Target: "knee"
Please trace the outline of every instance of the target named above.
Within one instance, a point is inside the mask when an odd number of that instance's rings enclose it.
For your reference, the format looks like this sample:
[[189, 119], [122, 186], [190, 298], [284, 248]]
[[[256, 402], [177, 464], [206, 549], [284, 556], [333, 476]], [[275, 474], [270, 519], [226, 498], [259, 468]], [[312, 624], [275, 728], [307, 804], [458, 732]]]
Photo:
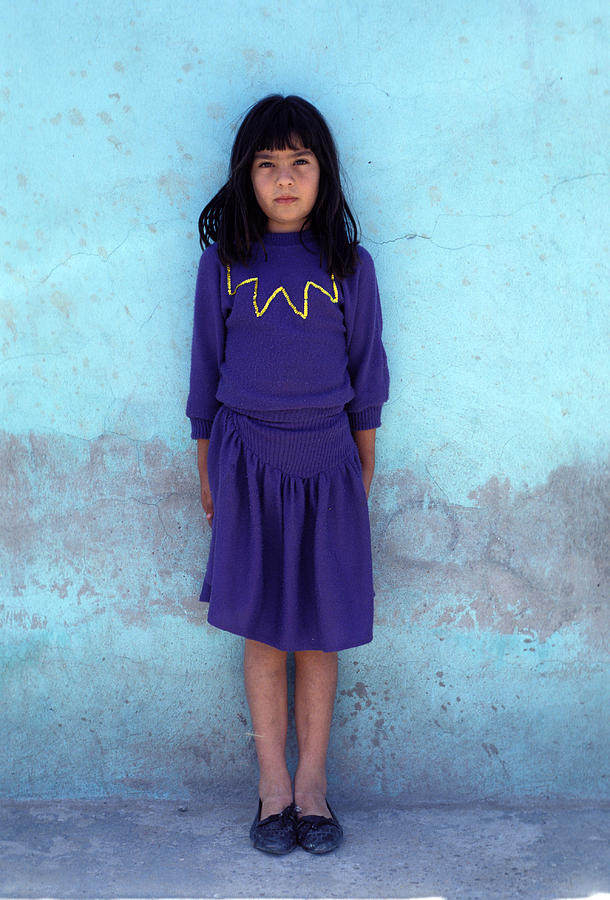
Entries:
[[244, 660], [245, 665], [254, 666], [261, 666], [268, 670], [285, 670], [287, 653], [269, 645], [250, 639], [245, 639]]

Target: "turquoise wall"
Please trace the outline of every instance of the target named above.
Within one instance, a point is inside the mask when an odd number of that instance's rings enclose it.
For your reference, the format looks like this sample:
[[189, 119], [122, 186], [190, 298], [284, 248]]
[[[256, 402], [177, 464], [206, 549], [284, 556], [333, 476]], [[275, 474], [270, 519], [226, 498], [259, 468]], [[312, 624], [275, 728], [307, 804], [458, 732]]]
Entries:
[[223, 180], [235, 125], [249, 104], [270, 91], [302, 93], [318, 105], [334, 127], [366, 246], [376, 259], [393, 387], [378, 437], [378, 466], [371, 501], [377, 604], [374, 643], [343, 654], [330, 764], [333, 795], [357, 791], [421, 800], [607, 797], [608, 571], [608, 197], [608, 13], [600, 0], [527, 2], [257, 2], [23, 0], [3, 5], [1, 124], [5, 157], [0, 214], [3, 257], [0, 297], [0, 530], [1, 793], [42, 797], [117, 795], [175, 796], [204, 793], [210, 784], [255, 792], [255, 761], [240, 675], [240, 640], [207, 626], [197, 597], [209, 540], [199, 507], [194, 452], [185, 415], [199, 210]]

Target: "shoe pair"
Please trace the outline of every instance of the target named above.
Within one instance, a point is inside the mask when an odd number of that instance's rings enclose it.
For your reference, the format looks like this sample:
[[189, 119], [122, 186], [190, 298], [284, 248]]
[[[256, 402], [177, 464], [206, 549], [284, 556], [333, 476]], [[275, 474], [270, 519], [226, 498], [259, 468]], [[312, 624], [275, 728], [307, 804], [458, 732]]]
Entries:
[[298, 809], [293, 802], [280, 813], [269, 816], [261, 821], [262, 800], [259, 799], [258, 810], [250, 830], [250, 838], [255, 848], [270, 853], [279, 855], [288, 853], [296, 847], [297, 843], [305, 850], [311, 853], [320, 854], [331, 852], [340, 845], [343, 835], [343, 830], [336, 817], [328, 804], [331, 817], [311, 815], [297, 818]]

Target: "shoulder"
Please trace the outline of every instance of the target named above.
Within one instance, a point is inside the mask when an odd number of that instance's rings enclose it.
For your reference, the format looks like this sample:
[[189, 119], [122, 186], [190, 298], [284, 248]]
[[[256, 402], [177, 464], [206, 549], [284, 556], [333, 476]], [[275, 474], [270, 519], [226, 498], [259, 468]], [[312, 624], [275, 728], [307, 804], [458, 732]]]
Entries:
[[374, 263], [371, 255], [361, 244], [357, 244], [357, 253], [360, 265], [366, 268], [374, 270]]
[[355, 271], [347, 277], [346, 281], [357, 289], [370, 283], [376, 280], [375, 268], [372, 256], [365, 248], [358, 244], [356, 249], [358, 262]]
[[210, 245], [202, 252], [199, 263], [199, 271], [205, 270], [204, 271], [219, 267], [221, 264], [219, 259], [218, 246], [217, 242]]
[[356, 250], [358, 262], [355, 271], [351, 277], [359, 283], [367, 282], [375, 278], [375, 268], [372, 256], [362, 245], [358, 244]]
[[199, 262], [197, 279], [198, 285], [201, 289], [206, 285], [214, 285], [219, 283], [219, 278], [225, 270], [219, 258], [218, 247], [215, 243], [206, 248], [202, 253]]
[[226, 276], [225, 270], [220, 261], [216, 244], [212, 244], [203, 251], [199, 260], [196, 283], [195, 298], [196, 306], [203, 304], [207, 305], [211, 299], [218, 296], [222, 291], [223, 280]]

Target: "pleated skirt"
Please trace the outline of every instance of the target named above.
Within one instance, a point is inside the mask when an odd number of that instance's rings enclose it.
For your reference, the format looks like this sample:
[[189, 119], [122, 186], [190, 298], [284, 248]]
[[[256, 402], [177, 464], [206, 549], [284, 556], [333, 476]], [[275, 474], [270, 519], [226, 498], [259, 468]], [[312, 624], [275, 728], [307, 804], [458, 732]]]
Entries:
[[200, 600], [209, 603], [208, 622], [221, 629], [288, 651], [317, 650], [336, 651], [368, 643], [372, 639], [374, 598], [368, 504], [363, 484], [360, 462], [344, 409], [313, 409], [266, 412], [240, 411], [222, 405], [213, 422], [208, 455], [208, 470], [214, 509], [210, 550]]

